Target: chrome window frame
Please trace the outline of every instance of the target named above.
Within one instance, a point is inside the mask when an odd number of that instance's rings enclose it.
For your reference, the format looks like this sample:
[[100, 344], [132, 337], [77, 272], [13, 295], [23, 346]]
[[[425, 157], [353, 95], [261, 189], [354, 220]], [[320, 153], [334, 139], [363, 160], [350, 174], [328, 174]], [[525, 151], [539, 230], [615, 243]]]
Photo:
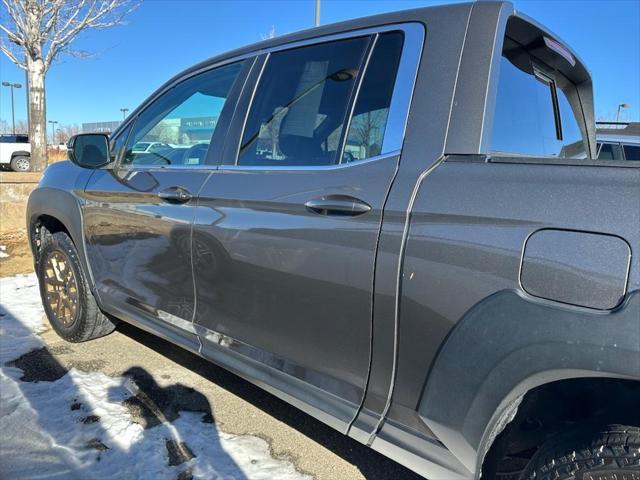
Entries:
[[[318, 37], [281, 45], [259, 52], [267, 55], [258, 78], [254, 84], [248, 109], [244, 112], [242, 131], [234, 156], [234, 164], [220, 166], [220, 170], [287, 171], [309, 170], [314, 171], [330, 170], [344, 168], [399, 155], [401, 151], [404, 140], [411, 102], [414, 92], [421, 57], [424, 46], [425, 28], [422, 23], [408, 22], [367, 28]], [[363, 67], [364, 72], [360, 77], [349, 109], [349, 113], [343, 134], [343, 140], [337, 155], [338, 163], [326, 165], [238, 165], [239, 152], [250, 110], [269, 58], [270, 54], [297, 48], [370, 35], [373, 36], [374, 48], [380, 33], [403, 31], [404, 38], [401, 57], [396, 76], [381, 153], [375, 156], [343, 163], [343, 152], [354, 109], [373, 49], [371, 49]]]
[[[325, 170], [357, 165], [401, 154], [411, 103], [415, 88], [426, 35], [425, 25], [419, 22], [405, 22], [395, 24], [384, 25], [331, 34], [295, 41], [253, 51], [220, 60], [183, 75], [161, 89], [136, 109], [136, 115], [125, 120], [114, 133], [118, 135], [132, 123], [136, 121], [141, 113], [161, 96], [177, 85], [197, 75], [235, 62], [267, 55], [259, 76], [254, 85], [249, 106], [245, 112], [241, 137], [243, 133], [253, 99], [268, 60], [268, 55], [272, 53], [339, 40], [394, 31], [403, 31], [404, 40], [385, 131], [381, 155], [350, 162], [316, 166], [243, 166], [237, 164], [238, 158], [236, 153], [234, 165], [201, 165], [197, 166], [181, 165], [122, 165], [118, 159], [111, 168], [127, 170], [172, 170], [176, 169], [201, 170], [235, 169], [260, 170]], [[352, 101], [357, 102], [357, 94]], [[342, 150], [338, 158], [342, 160]], [[252, 68], [256, 68], [255, 62]]]

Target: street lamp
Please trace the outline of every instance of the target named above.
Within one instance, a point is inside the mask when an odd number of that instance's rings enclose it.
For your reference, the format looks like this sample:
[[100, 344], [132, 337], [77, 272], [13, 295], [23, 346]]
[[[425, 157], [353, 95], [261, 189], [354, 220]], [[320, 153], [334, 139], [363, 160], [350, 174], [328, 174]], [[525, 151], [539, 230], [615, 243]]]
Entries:
[[13, 89], [16, 88], [21, 88], [22, 86], [21, 84], [8, 82], [4, 81], [6, 82], [2, 82], [2, 86], [9, 87], [11, 88], [11, 98], [12, 120], [12, 127], [13, 133], [15, 136], [15, 121], [14, 104], [14, 100]]
[[317, 27], [320, 25], [320, 0], [315, 0], [315, 11], [314, 26]]
[[48, 123], [49, 123], [53, 126], [51, 126], [52, 136], [52, 140], [51, 145], [55, 144], [55, 125], [59, 122], [57, 121], [49, 120]]
[[126, 113], [130, 110], [127, 108], [120, 108], [120, 110], [123, 114], [123, 122], [126, 118]]
[[622, 103], [618, 105], [616, 119], [616, 123], [618, 123], [621, 109], [625, 109], [630, 107], [630, 105], [625, 103]]

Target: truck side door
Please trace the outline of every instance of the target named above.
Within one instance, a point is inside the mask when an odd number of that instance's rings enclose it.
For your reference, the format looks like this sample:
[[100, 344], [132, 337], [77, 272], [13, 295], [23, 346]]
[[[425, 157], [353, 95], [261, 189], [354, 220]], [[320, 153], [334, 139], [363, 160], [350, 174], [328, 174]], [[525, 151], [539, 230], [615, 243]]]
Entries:
[[214, 358], [219, 348], [229, 348], [269, 368], [266, 382], [311, 404], [339, 420], [322, 417], [343, 431], [358, 409], [366, 385], [369, 363], [375, 254], [385, 199], [397, 168], [410, 91], [413, 84], [419, 48], [401, 27], [329, 41], [324, 41], [269, 53], [247, 114], [236, 119], [241, 141], [227, 153], [224, 164], [205, 184], [200, 194], [194, 229], [194, 260], [197, 294], [196, 327], [203, 340], [203, 354]]
[[224, 129], [218, 128], [232, 112], [240, 78], [248, 67], [248, 60], [213, 68], [180, 81], [153, 100], [136, 117], [112, 142], [116, 165], [113, 169], [96, 171], [85, 188], [84, 225], [89, 258], [98, 292], [104, 303], [132, 321], [151, 322], [191, 339], [191, 348], [197, 348], [198, 342], [192, 327], [195, 298], [192, 278], [190, 233], [198, 192], [216, 165], [215, 150], [226, 138]]

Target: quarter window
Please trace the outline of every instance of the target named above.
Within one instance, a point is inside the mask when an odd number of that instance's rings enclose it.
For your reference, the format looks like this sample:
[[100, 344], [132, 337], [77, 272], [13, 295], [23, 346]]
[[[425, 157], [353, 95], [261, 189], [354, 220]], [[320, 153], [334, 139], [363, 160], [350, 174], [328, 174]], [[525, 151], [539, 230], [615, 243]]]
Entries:
[[110, 146], [109, 148], [111, 157], [111, 161], [116, 161], [120, 159], [125, 147], [128, 136], [131, 130], [131, 126], [129, 124], [124, 131], [120, 132], [118, 136], [114, 139], [110, 139]]
[[403, 45], [403, 34], [399, 32], [389, 32], [379, 37], [366, 70], [354, 109], [343, 154], [343, 162], [366, 159], [383, 153], [382, 148], [395, 83]]
[[[558, 88], [554, 80], [540, 71], [533, 58], [513, 40], [506, 38], [505, 45], [501, 59], [492, 138], [492, 151], [499, 155], [518, 155], [584, 158], [586, 154], [579, 124], [564, 91]], [[570, 85], [566, 88], [574, 88]]]
[[129, 165], [196, 166], [204, 164], [210, 144], [228, 95], [242, 66], [241, 62], [213, 69], [185, 80], [162, 95], [140, 114], [129, 137], [122, 164]]
[[238, 165], [274, 165], [281, 166], [328, 165], [337, 163], [348, 106], [361, 70], [364, 56], [370, 37], [360, 37], [351, 39], [292, 49], [271, 54], [266, 65], [247, 118], [238, 159]]

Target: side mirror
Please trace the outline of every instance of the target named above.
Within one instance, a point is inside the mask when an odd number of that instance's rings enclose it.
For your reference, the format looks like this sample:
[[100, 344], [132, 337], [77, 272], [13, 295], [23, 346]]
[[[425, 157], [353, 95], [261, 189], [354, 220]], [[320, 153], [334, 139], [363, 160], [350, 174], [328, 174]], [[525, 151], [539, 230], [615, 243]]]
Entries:
[[110, 160], [109, 151], [109, 142], [107, 134], [93, 133], [91, 134], [81, 134], [71, 137], [67, 144], [69, 159], [74, 163], [84, 168], [96, 169], [108, 164]]

